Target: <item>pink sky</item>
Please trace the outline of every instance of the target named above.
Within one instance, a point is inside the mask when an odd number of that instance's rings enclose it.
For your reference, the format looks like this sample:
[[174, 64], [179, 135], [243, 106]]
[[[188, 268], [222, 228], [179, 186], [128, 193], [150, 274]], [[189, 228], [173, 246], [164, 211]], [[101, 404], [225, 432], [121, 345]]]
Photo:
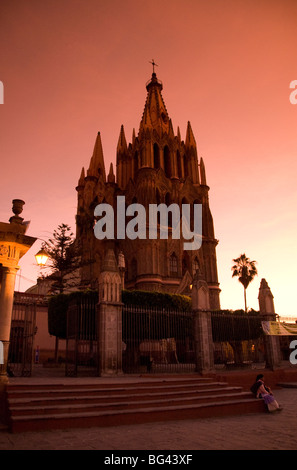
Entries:
[[[127, 140], [131, 141], [133, 127], [137, 133], [146, 97], [145, 82], [150, 79], [152, 68], [148, 61], [155, 58], [157, 76], [163, 83], [163, 96], [176, 133], [178, 125], [184, 140], [187, 121], [191, 122], [199, 153], [205, 163], [216, 236], [219, 240], [217, 251], [222, 308], [243, 308], [243, 289], [237, 280], [231, 278], [232, 259], [243, 253], [257, 262], [259, 275], [248, 288], [248, 306], [257, 309], [260, 280], [266, 278], [274, 295], [276, 311], [283, 316], [297, 316], [296, 293], [297, 272], [296, 221], [297, 193], [297, 106], [290, 103], [290, 82], [297, 79], [296, 45], [297, 41], [297, 2], [292, 0], [48, 0], [2, 0], [0, 7], [0, 80], [4, 85], [4, 104], [0, 105], [1, 193], [0, 220], [7, 221], [11, 215], [11, 200], [18, 197], [26, 201], [23, 217], [32, 222], [27, 234], [46, 239], [60, 223], [67, 223], [75, 230], [76, 194], [75, 190], [82, 166], [88, 166], [97, 134], [100, 130], [107, 171], [111, 161], [115, 164], [117, 140], [123, 123]], [[34, 265], [34, 255], [41, 245], [37, 241], [20, 263], [21, 268], [16, 287], [24, 290], [34, 284], [39, 271]]]

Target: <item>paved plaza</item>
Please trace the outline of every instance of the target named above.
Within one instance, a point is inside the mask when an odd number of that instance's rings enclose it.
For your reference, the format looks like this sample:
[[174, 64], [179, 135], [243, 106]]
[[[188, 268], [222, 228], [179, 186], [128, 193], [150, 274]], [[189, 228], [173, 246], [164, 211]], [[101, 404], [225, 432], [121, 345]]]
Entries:
[[265, 413], [215, 418], [172, 421], [144, 424], [127, 425], [114, 427], [97, 427], [85, 429], [73, 429], [12, 434], [0, 429], [0, 450], [100, 450], [104, 451], [131, 450], [180, 450], [184, 451], [199, 450], [297, 450], [297, 383], [295, 388], [278, 388], [274, 390], [275, 397], [283, 407], [282, 412], [272, 413]]

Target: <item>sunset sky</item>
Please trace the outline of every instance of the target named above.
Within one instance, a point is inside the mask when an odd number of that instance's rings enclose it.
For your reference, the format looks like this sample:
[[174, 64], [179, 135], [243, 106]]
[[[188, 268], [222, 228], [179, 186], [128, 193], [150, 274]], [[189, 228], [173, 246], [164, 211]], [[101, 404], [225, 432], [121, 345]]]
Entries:
[[[297, 78], [297, 0], [10, 0], [0, 0], [0, 80], [4, 86], [4, 104], [0, 105], [1, 198], [0, 220], [6, 222], [11, 215], [12, 199], [19, 198], [25, 201], [23, 218], [32, 222], [27, 234], [46, 240], [60, 223], [68, 223], [75, 233], [76, 187], [82, 166], [88, 167], [97, 134], [100, 130], [107, 172], [111, 161], [115, 164], [117, 140], [123, 123], [127, 140], [131, 142], [133, 127], [137, 134], [146, 98], [145, 83], [150, 79], [152, 71], [151, 60], [155, 59], [157, 76], [163, 83], [162, 94], [175, 131], [180, 127], [181, 137], [185, 139], [187, 120], [191, 122], [199, 154], [204, 159], [216, 236], [219, 241], [217, 253], [222, 308], [244, 308], [243, 290], [238, 280], [231, 277], [232, 259], [243, 253], [257, 262], [258, 275], [247, 290], [248, 307], [258, 309], [258, 292], [261, 279], [266, 279], [274, 296], [276, 312], [282, 316], [297, 316], [297, 217], [297, 106], [290, 102], [290, 83]], [[40, 247], [42, 241], [37, 241], [20, 263], [21, 267], [15, 289], [23, 291], [35, 283], [39, 270], [35, 265], [34, 255]]]

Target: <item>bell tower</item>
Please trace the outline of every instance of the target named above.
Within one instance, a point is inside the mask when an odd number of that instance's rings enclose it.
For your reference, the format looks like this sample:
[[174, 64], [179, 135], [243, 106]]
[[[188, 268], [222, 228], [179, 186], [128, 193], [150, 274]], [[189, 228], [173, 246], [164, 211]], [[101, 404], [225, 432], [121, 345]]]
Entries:
[[[147, 96], [137, 135], [133, 129], [131, 144], [127, 142], [124, 126], [121, 126], [116, 150], [116, 174], [111, 170], [106, 181], [100, 134], [98, 135], [87, 176], [82, 172], [78, 187], [78, 220], [89, 220], [89, 227], [94, 219], [94, 206], [103, 201], [113, 205], [116, 212], [116, 197], [120, 195], [125, 196], [126, 206], [135, 203], [143, 204], [148, 215], [150, 204], [164, 204], [169, 208], [171, 204], [177, 204], [181, 214], [183, 204], [189, 204], [191, 209], [191, 226], [193, 226], [194, 204], [202, 204], [202, 245], [200, 249], [185, 251], [183, 238], [173, 239], [170, 214], [168, 210], [168, 239], [114, 239], [114, 248], [116, 253], [123, 252], [126, 264], [125, 281], [125, 288], [190, 294], [190, 286], [197, 270], [201, 272], [209, 288], [210, 309], [220, 309], [216, 253], [217, 240], [215, 239], [213, 222], [209, 204], [209, 188], [206, 181], [206, 173], [204, 161], [199, 157], [195, 138], [190, 122], [186, 125], [185, 139], [182, 140], [179, 126], [175, 132], [162, 95], [163, 85], [155, 72], [156, 65], [153, 61], [153, 73], [146, 85]], [[83, 239], [84, 250], [94, 261], [92, 268], [85, 269], [85, 284], [90, 276], [98, 278], [100, 271], [100, 260], [104, 259], [104, 251], [102, 241], [95, 239], [93, 234], [87, 234], [85, 228], [81, 227], [76, 233]]]

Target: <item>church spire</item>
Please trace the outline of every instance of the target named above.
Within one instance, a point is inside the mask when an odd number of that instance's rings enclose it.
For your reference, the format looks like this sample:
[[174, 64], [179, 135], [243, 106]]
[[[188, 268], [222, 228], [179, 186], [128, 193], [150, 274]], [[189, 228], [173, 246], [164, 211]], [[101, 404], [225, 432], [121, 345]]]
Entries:
[[85, 184], [85, 170], [83, 166], [81, 173], [76, 190], [79, 191], [83, 189]]
[[110, 168], [108, 176], [108, 183], [115, 183], [115, 177], [113, 169], [113, 165], [111, 162], [110, 167]]
[[124, 126], [122, 124], [121, 127], [120, 134], [117, 147], [117, 153], [125, 153], [127, 150], [127, 143], [124, 130]]
[[199, 184], [200, 178], [199, 179], [198, 160], [196, 142], [192, 129], [190, 122], [191, 121], [188, 121], [186, 134], [185, 145], [186, 151], [188, 156], [187, 161], [187, 171], [190, 176], [191, 174], [191, 178], [194, 184]]
[[200, 169], [201, 181], [201, 185], [205, 185], [206, 187], [207, 183], [206, 180], [206, 176], [205, 165], [202, 157], [201, 156], [200, 163]]
[[[164, 133], [168, 133], [170, 124], [169, 123], [170, 119], [162, 96], [161, 92], [163, 88], [163, 84], [157, 77], [156, 73], [153, 71], [151, 79], [147, 82], [146, 86], [147, 92], [147, 97], [143, 114], [140, 126], [139, 132], [144, 131], [148, 129], [157, 131], [160, 136]], [[153, 67], [157, 65], [152, 61]]]
[[131, 169], [131, 161], [127, 158], [128, 152], [128, 148], [123, 125], [121, 125], [120, 133], [117, 146], [117, 182], [120, 188], [125, 188], [126, 185], [131, 175], [130, 173]]
[[91, 157], [89, 168], [87, 171], [87, 176], [91, 177], [95, 177], [98, 178], [100, 174], [102, 175], [104, 182], [106, 181], [106, 177], [104, 161], [102, 145], [101, 139], [100, 132], [98, 132], [94, 147], [92, 158]]
[[192, 147], [196, 148], [196, 143], [195, 139], [190, 122], [191, 121], [188, 121], [186, 135], [185, 145], [189, 148]]

